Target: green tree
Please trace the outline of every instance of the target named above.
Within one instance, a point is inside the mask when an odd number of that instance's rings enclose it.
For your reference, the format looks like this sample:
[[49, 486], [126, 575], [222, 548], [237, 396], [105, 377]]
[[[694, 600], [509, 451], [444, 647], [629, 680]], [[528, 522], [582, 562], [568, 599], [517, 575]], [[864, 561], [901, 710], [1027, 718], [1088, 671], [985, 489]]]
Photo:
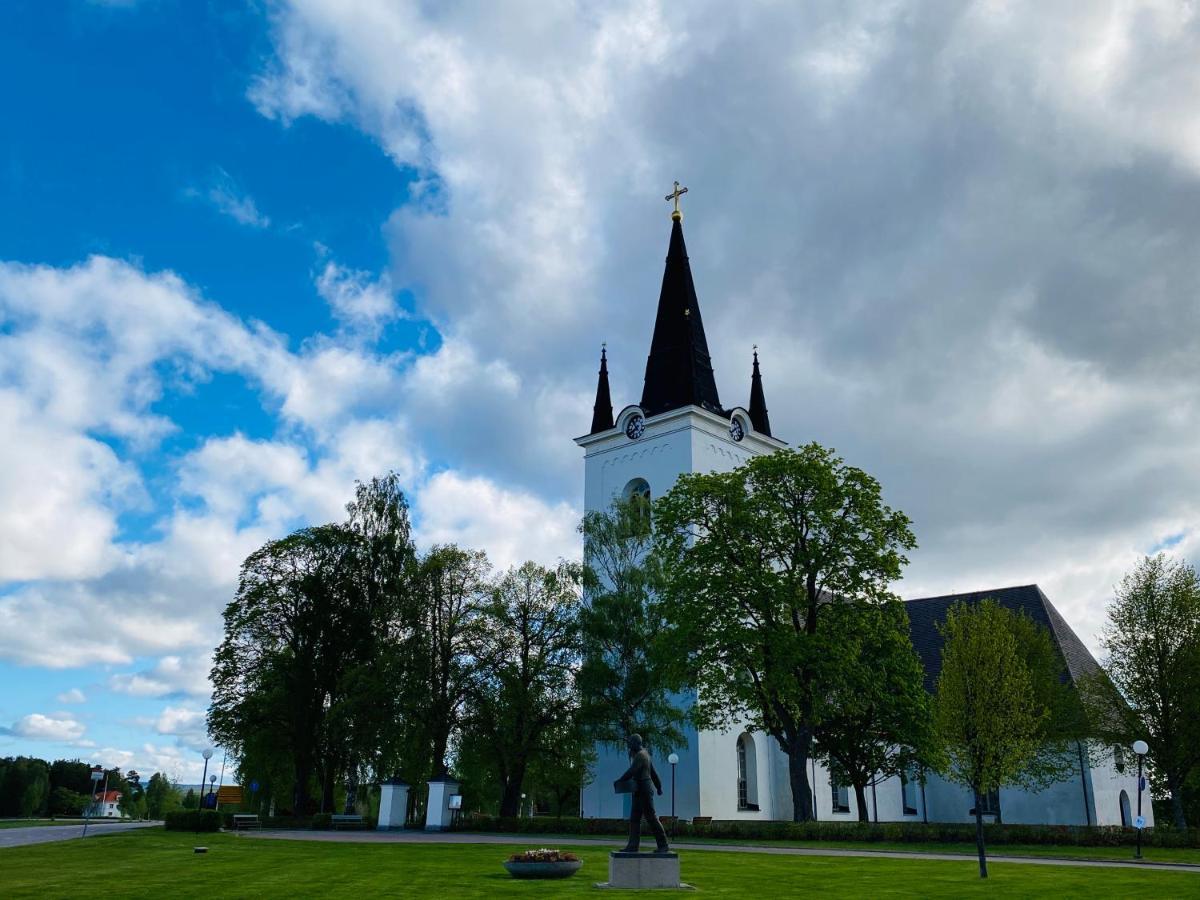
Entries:
[[1071, 713], [1064, 663], [1045, 629], [987, 599], [973, 606], [960, 603], [950, 609], [942, 631], [945, 640], [935, 696], [935, 727], [944, 752], [941, 772], [948, 779], [968, 787], [973, 793], [980, 876], [988, 877], [982, 822], [982, 798], [1008, 784], [1036, 790], [1056, 781], [1072, 770], [1070, 743], [1080, 737], [1078, 717]]
[[903, 552], [916, 546], [907, 517], [882, 503], [879, 483], [862, 470], [848, 466], [830, 450], [815, 444], [754, 459], [730, 473], [686, 474], [654, 506], [657, 555], [663, 568], [658, 614], [666, 624], [677, 681], [695, 690], [692, 718], [706, 728], [726, 722], [731, 715], [746, 715], [753, 726], [772, 734], [788, 757], [794, 820], [807, 821], [813, 814], [806, 766], [821, 713], [823, 695], [835, 681], [830, 668], [844, 660], [840, 637], [826, 626], [833, 598], [876, 604], [893, 598], [888, 588], [907, 561]]
[[198, 806], [198, 798], [194, 789], [189, 787], [181, 802], [181, 806], [185, 809], [196, 809]]
[[660, 623], [654, 614], [652, 536], [649, 501], [635, 494], [627, 499], [616, 499], [608, 510], [588, 512], [579, 527], [584, 539], [583, 581], [585, 600], [579, 614], [582, 659], [577, 681], [581, 705], [578, 719], [591, 740], [622, 748], [627, 734], [640, 733], [651, 746], [666, 747], [682, 744], [684, 711], [668, 688], [659, 639]]
[[52, 790], [62, 787], [79, 794], [86, 795], [92, 790], [92, 784], [90, 778], [90, 765], [77, 759], [71, 760], [59, 759], [50, 764], [50, 782]]
[[499, 810], [500, 816], [518, 816], [521, 796], [530, 767], [540, 758], [554, 754], [553, 738], [562, 725], [571, 721], [576, 708], [573, 678], [578, 658], [579, 568], [565, 562], [552, 571], [529, 561], [503, 575], [492, 588], [490, 598], [480, 611], [478, 635], [473, 651], [477, 664], [476, 675], [469, 692], [464, 727], [471, 740], [478, 743], [493, 768], [501, 791]]
[[924, 669], [911, 643], [907, 613], [901, 601], [891, 598], [877, 605], [850, 600], [833, 603], [822, 612], [825, 617], [822, 627], [839, 636], [838, 663], [821, 671], [827, 688], [819, 697], [814, 733], [816, 758], [826, 764], [832, 776], [840, 783], [854, 786], [859, 821], [869, 821], [865, 789], [877, 780], [908, 773], [918, 765], [929, 765], [935, 758], [930, 699], [924, 688]]
[[72, 816], [82, 815], [89, 801], [88, 795], [76, 792], [64, 787], [54, 787], [51, 792], [49, 803], [49, 811], [51, 815]]
[[485, 554], [448, 545], [434, 547], [421, 559], [416, 580], [423, 600], [417, 640], [420, 646], [416, 653], [420, 670], [419, 689], [410, 693], [421, 708], [412, 714], [412, 723], [421, 730], [429, 750], [434, 776], [448, 773], [448, 751], [462, 719], [466, 702], [477, 675], [477, 663], [474, 651], [480, 640], [481, 612], [489, 600], [489, 564]]
[[182, 804], [182, 796], [175, 782], [163, 773], [154, 773], [149, 780], [145, 789], [146, 813], [150, 819], [157, 820], [164, 819], [167, 813], [179, 808]]
[[1108, 620], [1100, 641], [1107, 655], [1102, 674], [1087, 680], [1084, 695], [1095, 728], [1109, 743], [1127, 746], [1141, 738], [1148, 743], [1152, 777], [1170, 796], [1174, 826], [1184, 828], [1188, 824], [1186, 794], [1190, 776], [1200, 780], [1200, 577], [1190, 564], [1161, 554], [1145, 558], [1123, 578], [1108, 609]]
[[0, 817], [31, 817], [46, 813], [50, 792], [49, 767], [44, 760], [32, 757], [17, 757], [0, 760]]

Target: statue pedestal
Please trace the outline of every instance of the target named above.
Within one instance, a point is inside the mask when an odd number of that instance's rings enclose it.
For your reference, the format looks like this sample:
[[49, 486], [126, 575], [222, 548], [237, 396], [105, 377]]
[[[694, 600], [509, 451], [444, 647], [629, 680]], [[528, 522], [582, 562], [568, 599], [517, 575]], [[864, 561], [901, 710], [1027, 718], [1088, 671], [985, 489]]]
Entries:
[[692, 887], [680, 881], [680, 866], [678, 854], [671, 852], [664, 853], [650, 852], [643, 853], [611, 852], [609, 859], [609, 881], [596, 887], [619, 889], [688, 889]]

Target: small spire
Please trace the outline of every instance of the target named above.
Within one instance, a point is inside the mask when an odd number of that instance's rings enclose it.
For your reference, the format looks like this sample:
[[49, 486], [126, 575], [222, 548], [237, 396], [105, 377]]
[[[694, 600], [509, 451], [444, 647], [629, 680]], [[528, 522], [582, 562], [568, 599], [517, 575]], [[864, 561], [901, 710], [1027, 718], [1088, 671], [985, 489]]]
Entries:
[[771, 436], [770, 424], [765, 399], [757, 352], [757, 345], [754, 345], [753, 352], [752, 380], [749, 409], [751, 422], [756, 432], [766, 435]]
[[606, 343], [603, 343], [596, 396], [590, 434], [594, 434], [614, 428], [614, 423], [607, 367], [606, 352]]

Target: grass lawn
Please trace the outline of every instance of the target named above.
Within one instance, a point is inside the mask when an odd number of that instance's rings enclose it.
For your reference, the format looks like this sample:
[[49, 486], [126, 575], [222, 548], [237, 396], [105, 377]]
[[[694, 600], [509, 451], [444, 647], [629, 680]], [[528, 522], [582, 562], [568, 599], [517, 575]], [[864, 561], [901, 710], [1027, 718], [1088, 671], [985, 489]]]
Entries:
[[[888, 851], [915, 853], [942, 853], [975, 856], [977, 847], [972, 843], [945, 843], [825, 841], [821, 842], [777, 840], [742, 840], [726, 838], [679, 837], [678, 844], [712, 844], [721, 845]], [[989, 856], [1015, 856], [1110, 860], [1127, 861], [1133, 858], [1134, 850], [1132, 846], [1107, 847], [1031, 844], [998, 844], [987, 847]], [[1146, 862], [1187, 863], [1200, 865], [1200, 848], [1167, 848], [1143, 847], [1143, 857]], [[514, 839], [541, 842], [569, 843], [573, 836], [553, 835], [523, 835]], [[624, 841], [624, 834], [610, 837], [615, 842]]]
[[[313, 843], [212, 834], [199, 836], [148, 829], [73, 841], [0, 850], [0, 884], [4, 898], [98, 896], [153, 898], [197, 896], [263, 898], [404, 896], [425, 897], [525, 897], [596, 896], [591, 883], [607, 879], [607, 847], [583, 847], [576, 850], [586, 863], [578, 876], [563, 882], [523, 882], [510, 879], [500, 865], [507, 853], [539, 844], [487, 845]], [[723, 854], [698, 851], [683, 856], [683, 878], [713, 897], [792, 896], [816, 890], [825, 897], [1089, 897], [1200, 897], [1200, 874], [1135, 870], [1058, 867], [997, 863], [988, 882], [979, 881], [974, 862], [772, 856], [764, 854]], [[197, 842], [210, 848], [206, 856], [191, 853]]]

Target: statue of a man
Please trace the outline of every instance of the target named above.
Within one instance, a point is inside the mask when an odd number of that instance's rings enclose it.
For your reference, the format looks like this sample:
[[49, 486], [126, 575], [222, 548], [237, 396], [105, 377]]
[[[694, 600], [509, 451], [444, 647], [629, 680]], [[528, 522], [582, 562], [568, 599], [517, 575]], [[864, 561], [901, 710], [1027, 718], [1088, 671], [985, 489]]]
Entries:
[[654, 792], [662, 796], [661, 781], [640, 735], [633, 734], [626, 738], [631, 764], [627, 771], [617, 780], [616, 785], [620, 790], [620, 782], [629, 781], [633, 782], [629, 840], [623, 852], [637, 852], [640, 844], [641, 820], [645, 819], [656, 838], [656, 852], [665, 852], [669, 850], [665, 831], [656, 814], [654, 803]]

